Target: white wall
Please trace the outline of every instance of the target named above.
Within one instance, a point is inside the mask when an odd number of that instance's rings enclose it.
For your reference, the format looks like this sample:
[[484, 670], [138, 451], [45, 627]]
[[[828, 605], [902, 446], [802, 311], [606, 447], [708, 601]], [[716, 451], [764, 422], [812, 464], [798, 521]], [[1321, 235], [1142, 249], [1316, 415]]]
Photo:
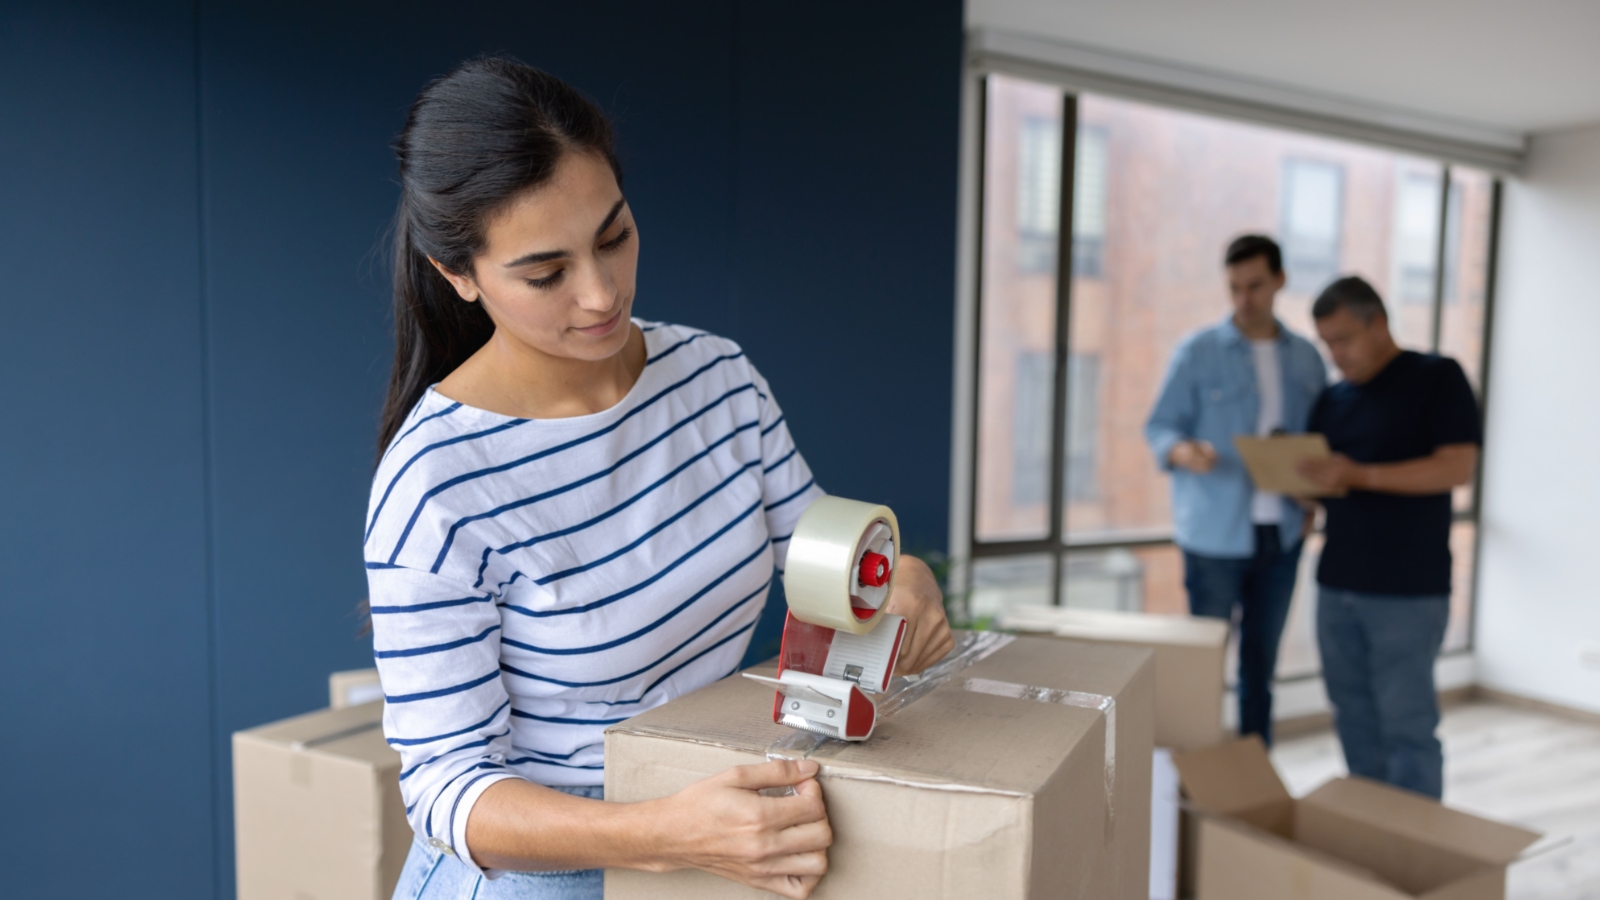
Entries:
[[1480, 682], [1486, 686], [1600, 713], [1600, 666], [1580, 660], [1585, 651], [1600, 657], [1600, 126], [1534, 137], [1524, 175], [1506, 183], [1490, 392], [1490, 426], [1486, 444], [1481, 573], [1476, 640]]

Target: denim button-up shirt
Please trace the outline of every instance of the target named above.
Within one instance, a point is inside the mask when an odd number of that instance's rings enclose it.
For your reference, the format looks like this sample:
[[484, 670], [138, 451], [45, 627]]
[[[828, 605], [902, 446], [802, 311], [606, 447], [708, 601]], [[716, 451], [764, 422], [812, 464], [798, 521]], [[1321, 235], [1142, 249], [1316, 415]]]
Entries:
[[[1235, 435], [1256, 435], [1260, 405], [1255, 362], [1249, 342], [1230, 319], [1187, 336], [1176, 350], [1145, 431], [1147, 441], [1161, 468], [1172, 473], [1175, 540], [1185, 550], [1199, 555], [1226, 558], [1247, 558], [1254, 554], [1252, 511], [1254, 487], [1232, 442]], [[1292, 433], [1304, 431], [1313, 402], [1327, 383], [1326, 365], [1312, 343], [1278, 324], [1277, 346], [1283, 397], [1283, 430]], [[1197, 474], [1173, 467], [1167, 459], [1175, 444], [1192, 439], [1207, 441], [1217, 450], [1217, 464], [1208, 474]], [[1302, 516], [1298, 506], [1286, 498], [1279, 533], [1284, 548], [1301, 540]]]

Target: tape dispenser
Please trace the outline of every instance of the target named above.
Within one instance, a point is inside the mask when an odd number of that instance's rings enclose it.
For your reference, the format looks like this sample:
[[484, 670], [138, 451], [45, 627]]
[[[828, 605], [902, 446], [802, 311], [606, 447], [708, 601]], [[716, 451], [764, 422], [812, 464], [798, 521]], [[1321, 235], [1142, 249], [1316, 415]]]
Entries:
[[776, 678], [745, 673], [745, 677], [775, 686], [774, 722], [857, 742], [870, 736], [876, 724], [876, 707], [869, 695], [887, 691], [904, 635], [906, 619], [881, 612], [891, 589], [900, 550], [898, 522], [888, 507], [826, 495], [815, 500], [798, 521], [790, 542], [783, 578], [788, 607]]

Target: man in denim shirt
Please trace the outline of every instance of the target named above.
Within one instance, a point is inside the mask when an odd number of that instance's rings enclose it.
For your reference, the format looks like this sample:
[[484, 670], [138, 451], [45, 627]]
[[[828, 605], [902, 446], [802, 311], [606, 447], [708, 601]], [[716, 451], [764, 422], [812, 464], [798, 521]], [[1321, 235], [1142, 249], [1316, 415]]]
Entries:
[[1288, 330], [1274, 317], [1274, 298], [1285, 284], [1280, 249], [1271, 238], [1249, 234], [1232, 242], [1224, 257], [1234, 313], [1226, 320], [1190, 335], [1178, 346], [1146, 428], [1146, 438], [1159, 465], [1173, 475], [1174, 536], [1184, 555], [1186, 585], [1192, 614], [1229, 619], [1239, 610], [1239, 731], [1271, 741], [1272, 682], [1281, 637], [1295, 583], [1307, 515], [1292, 499], [1256, 490], [1233, 445], [1234, 436], [1303, 431], [1314, 400], [1327, 383], [1326, 367], [1312, 343]]

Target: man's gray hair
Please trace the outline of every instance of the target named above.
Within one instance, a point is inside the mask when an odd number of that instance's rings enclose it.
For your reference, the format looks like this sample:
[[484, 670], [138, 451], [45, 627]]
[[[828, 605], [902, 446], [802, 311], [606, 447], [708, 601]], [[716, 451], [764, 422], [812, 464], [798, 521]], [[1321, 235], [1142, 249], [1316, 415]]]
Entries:
[[1356, 276], [1347, 276], [1334, 281], [1325, 288], [1314, 302], [1311, 312], [1315, 320], [1325, 319], [1335, 314], [1341, 309], [1348, 309], [1355, 318], [1364, 324], [1370, 324], [1379, 314], [1387, 318], [1385, 305], [1376, 290], [1365, 280]]

